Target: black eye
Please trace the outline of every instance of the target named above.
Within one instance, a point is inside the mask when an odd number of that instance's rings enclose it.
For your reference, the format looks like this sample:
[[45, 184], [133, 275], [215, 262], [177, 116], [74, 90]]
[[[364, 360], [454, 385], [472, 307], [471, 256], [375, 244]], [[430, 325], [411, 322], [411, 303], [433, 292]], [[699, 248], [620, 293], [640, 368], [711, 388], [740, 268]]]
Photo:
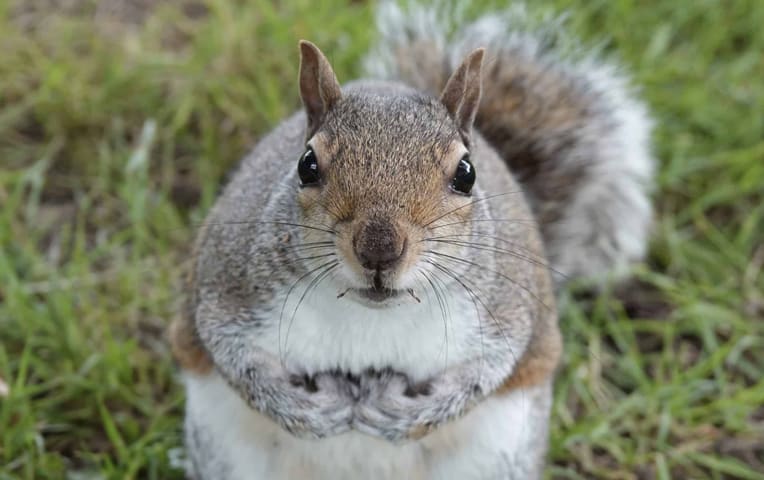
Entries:
[[298, 163], [298, 173], [302, 187], [318, 184], [320, 180], [317, 158], [312, 148], [309, 146], [301, 157]]
[[465, 154], [460, 160], [460, 161], [453, 179], [451, 185], [452, 190], [465, 195], [469, 195], [474, 184], [476, 177], [475, 170], [469, 158], [469, 154]]

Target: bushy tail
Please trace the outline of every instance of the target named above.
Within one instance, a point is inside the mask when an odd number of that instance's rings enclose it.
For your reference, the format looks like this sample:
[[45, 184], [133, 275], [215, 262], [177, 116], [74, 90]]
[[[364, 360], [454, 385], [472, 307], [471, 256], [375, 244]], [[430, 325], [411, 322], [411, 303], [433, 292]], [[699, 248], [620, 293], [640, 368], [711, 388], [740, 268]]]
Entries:
[[523, 186], [540, 225], [552, 267], [570, 278], [582, 277], [595, 278], [621, 271], [630, 263], [644, 257], [652, 214], [649, 196], [654, 164], [649, 147], [651, 123], [644, 105], [633, 95], [619, 70], [586, 53], [562, 32], [560, 17], [533, 16], [521, 5], [467, 22], [458, 7], [409, 3], [405, 9], [392, 2], [383, 2], [377, 11], [377, 21], [381, 39], [365, 59], [366, 74], [375, 78], [400, 80], [423, 90], [439, 93], [452, 71], [473, 48], [487, 47], [483, 70], [483, 97], [476, 121], [477, 130], [498, 150]]

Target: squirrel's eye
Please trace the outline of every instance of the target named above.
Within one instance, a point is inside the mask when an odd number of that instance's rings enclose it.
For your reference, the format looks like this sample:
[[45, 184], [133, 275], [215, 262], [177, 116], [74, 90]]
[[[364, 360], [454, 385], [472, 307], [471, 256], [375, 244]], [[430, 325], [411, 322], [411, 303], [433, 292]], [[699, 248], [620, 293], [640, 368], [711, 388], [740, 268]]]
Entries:
[[298, 163], [298, 173], [302, 187], [314, 185], [320, 181], [320, 177], [318, 169], [318, 164], [316, 155], [312, 148], [308, 147], [301, 157]]
[[469, 158], [469, 154], [465, 154], [460, 160], [460, 161], [453, 179], [451, 183], [451, 187], [453, 191], [466, 195], [469, 195], [474, 184], [476, 177], [475, 170]]

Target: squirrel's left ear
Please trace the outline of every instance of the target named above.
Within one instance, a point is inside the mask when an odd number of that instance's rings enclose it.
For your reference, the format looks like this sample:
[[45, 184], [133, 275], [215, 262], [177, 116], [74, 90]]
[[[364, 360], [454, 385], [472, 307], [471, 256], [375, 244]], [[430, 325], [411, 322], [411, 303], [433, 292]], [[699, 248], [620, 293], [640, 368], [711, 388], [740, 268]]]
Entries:
[[340, 85], [329, 62], [321, 51], [313, 43], [301, 39], [300, 44], [301, 57], [299, 77], [299, 88], [302, 101], [306, 111], [308, 123], [307, 128], [307, 138], [311, 138], [318, 128], [324, 116], [341, 97]]
[[485, 48], [478, 48], [468, 55], [463, 62], [450, 77], [441, 95], [440, 99], [457, 125], [464, 141], [468, 144], [471, 130], [479, 106], [481, 95], [481, 69]]

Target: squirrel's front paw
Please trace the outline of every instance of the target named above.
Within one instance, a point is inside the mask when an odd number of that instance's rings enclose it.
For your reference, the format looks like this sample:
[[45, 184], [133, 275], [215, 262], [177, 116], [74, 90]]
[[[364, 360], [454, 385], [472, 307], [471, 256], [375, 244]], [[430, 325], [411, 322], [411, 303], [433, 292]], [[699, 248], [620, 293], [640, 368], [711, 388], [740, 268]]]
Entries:
[[270, 404], [274, 406], [268, 413], [289, 432], [298, 437], [319, 438], [340, 434], [350, 429], [353, 416], [353, 407], [358, 388], [344, 376], [331, 373], [321, 373], [312, 377], [292, 375], [275, 391], [277, 397]]
[[356, 430], [394, 442], [417, 439], [425, 435], [447, 418], [442, 415], [442, 407], [439, 403], [440, 396], [436, 395], [431, 384], [412, 384], [405, 375], [391, 371], [368, 372], [361, 377], [359, 401], [355, 408], [353, 426]]

